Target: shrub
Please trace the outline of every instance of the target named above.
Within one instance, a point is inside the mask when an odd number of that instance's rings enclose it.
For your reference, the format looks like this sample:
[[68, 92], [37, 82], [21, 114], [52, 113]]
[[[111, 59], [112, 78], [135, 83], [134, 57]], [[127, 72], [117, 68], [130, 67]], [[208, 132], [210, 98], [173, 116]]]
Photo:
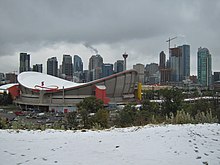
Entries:
[[101, 128], [108, 128], [108, 127], [109, 112], [108, 111], [103, 109], [99, 109], [95, 115], [95, 117], [94, 122], [98, 124]]
[[8, 128], [7, 121], [4, 119], [0, 117], [0, 129], [4, 129]]
[[204, 112], [198, 112], [195, 117], [195, 123], [214, 123], [218, 122], [218, 119], [216, 115], [214, 118], [211, 111], [207, 112], [206, 113]]
[[196, 124], [201, 123], [214, 123], [218, 122], [218, 120], [216, 116], [214, 117], [213, 118], [212, 113], [211, 111], [204, 113], [206, 112], [199, 112], [194, 116], [196, 117], [193, 117], [188, 113], [183, 110], [179, 111], [178, 110], [176, 116], [175, 117], [173, 113], [170, 113], [169, 118], [167, 115], [166, 118], [166, 123], [177, 124], [183, 124], [192, 123]]

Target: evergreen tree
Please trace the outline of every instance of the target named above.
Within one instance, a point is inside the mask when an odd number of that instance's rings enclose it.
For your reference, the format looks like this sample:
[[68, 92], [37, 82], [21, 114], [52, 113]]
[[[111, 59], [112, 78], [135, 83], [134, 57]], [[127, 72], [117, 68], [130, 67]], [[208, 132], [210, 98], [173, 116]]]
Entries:
[[92, 124], [92, 121], [89, 121], [89, 114], [94, 113], [96, 113], [99, 109], [103, 109], [104, 105], [103, 101], [99, 99], [97, 99], [94, 97], [88, 97], [84, 99], [84, 100], [77, 104], [78, 110], [79, 110], [79, 114], [81, 115], [84, 127], [86, 128], [90, 128]]
[[77, 112], [70, 112], [66, 114], [67, 125], [70, 129], [75, 128], [77, 128], [78, 124], [77, 119], [76, 121], [77, 117]]
[[109, 112], [107, 110], [103, 109], [99, 109], [96, 114], [95, 117], [95, 121], [94, 122], [99, 124], [102, 128], [108, 128], [108, 126]]
[[165, 89], [161, 91], [161, 93], [163, 97], [162, 110], [163, 115], [168, 115], [168, 117], [171, 112], [175, 115], [176, 115], [177, 111], [177, 110], [181, 110], [183, 105], [182, 102], [183, 104], [183, 95], [181, 91], [181, 90], [173, 88], [171, 90]]
[[136, 117], [136, 108], [135, 110], [134, 105], [129, 104], [125, 106], [119, 113], [119, 124], [121, 127], [125, 127], [134, 125], [134, 124]]
[[98, 110], [103, 108], [104, 106], [104, 104], [102, 100], [98, 99], [97, 99], [94, 97], [88, 97], [84, 99], [84, 100], [77, 104], [78, 109], [83, 110], [81, 109], [85, 109], [85, 110], [89, 112], [87, 113], [96, 113]]

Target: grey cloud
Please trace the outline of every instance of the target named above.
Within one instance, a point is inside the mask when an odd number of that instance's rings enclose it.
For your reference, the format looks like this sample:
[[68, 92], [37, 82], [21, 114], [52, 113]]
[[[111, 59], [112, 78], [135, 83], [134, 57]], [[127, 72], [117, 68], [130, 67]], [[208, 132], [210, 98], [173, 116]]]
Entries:
[[166, 29], [165, 19], [168, 20], [172, 18], [166, 10], [168, 6], [152, 9], [152, 8], [160, 5], [160, 3], [152, 1], [139, 1], [135, 2], [131, 1], [108, 1], [104, 3], [103, 1], [57, 1], [5, 1], [1, 2], [1, 18], [4, 22], [1, 26], [1, 38], [6, 39], [0, 42], [10, 42], [14, 43], [38, 41], [62, 41], [77, 42], [81, 41], [98, 42], [112, 42], [136, 38], [142, 38], [150, 36], [158, 35]]
[[[115, 49], [120, 49], [121, 44], [129, 50], [132, 46], [132, 51], [137, 53], [138, 58], [148, 56], [149, 59], [154, 59], [158, 52], [164, 49], [166, 45], [164, 40], [175, 35], [184, 34], [188, 44], [192, 45], [193, 51], [196, 51], [199, 45], [211, 47], [213, 54], [219, 54], [219, 49], [217, 45], [220, 39], [219, 21], [220, 19], [220, 1], [216, 0], [209, 1], [205, 0], [149, 0], [114, 0], [110, 1], [96, 0], [83, 0], [79, 1], [75, 0], [36, 0], [12, 0], [8, 1], [0, 0], [0, 56], [12, 55], [16, 52], [25, 50], [30, 51], [36, 51], [43, 47], [49, 47], [61, 42], [72, 43], [88, 43], [92, 45], [107, 44], [111, 46]], [[117, 44], [119, 47], [113, 47]]]

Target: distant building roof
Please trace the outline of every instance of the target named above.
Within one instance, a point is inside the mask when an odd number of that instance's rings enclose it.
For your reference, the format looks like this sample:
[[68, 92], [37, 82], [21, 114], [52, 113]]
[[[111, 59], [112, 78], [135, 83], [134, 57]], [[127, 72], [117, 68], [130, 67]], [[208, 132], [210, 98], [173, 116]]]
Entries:
[[7, 90], [7, 89], [12, 87], [13, 86], [18, 85], [18, 83], [12, 83], [8, 84], [2, 85], [0, 87], [0, 90]]

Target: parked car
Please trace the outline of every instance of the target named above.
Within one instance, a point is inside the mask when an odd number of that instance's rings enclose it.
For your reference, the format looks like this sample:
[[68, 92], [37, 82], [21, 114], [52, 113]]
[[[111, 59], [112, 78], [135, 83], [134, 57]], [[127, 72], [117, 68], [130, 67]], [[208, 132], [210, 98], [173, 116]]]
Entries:
[[24, 112], [22, 111], [15, 111], [14, 113], [18, 116], [23, 116], [24, 114]]

